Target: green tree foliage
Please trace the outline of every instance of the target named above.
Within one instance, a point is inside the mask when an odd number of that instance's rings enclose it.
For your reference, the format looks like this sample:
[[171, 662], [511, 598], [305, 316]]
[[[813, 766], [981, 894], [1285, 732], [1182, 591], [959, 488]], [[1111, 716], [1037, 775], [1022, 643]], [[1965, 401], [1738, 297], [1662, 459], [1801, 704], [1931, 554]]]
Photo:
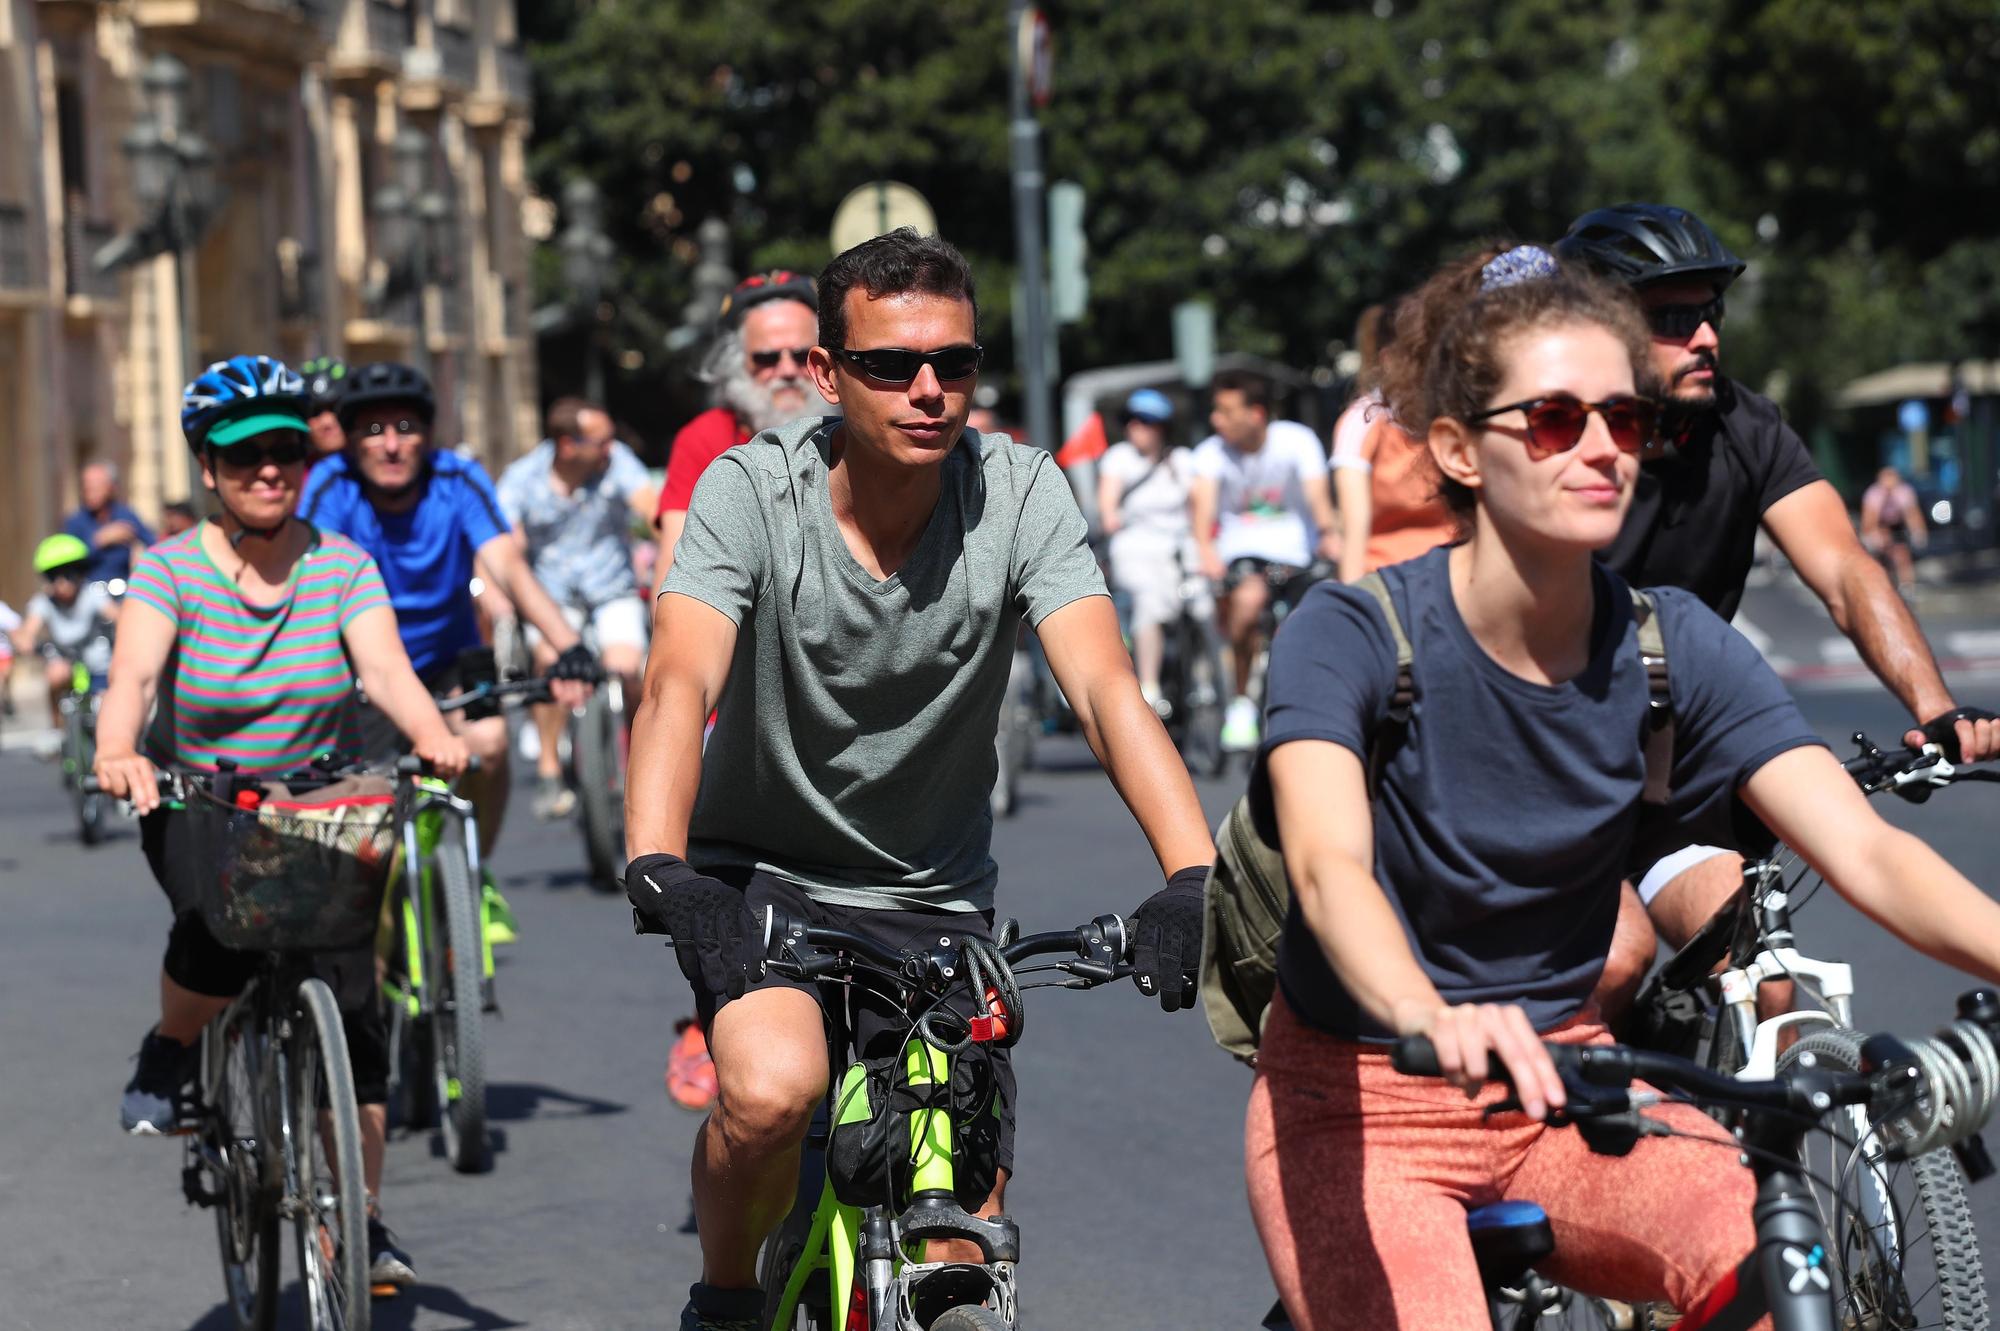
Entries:
[[[1224, 344], [1306, 367], [1323, 363], [1365, 305], [1411, 286], [1444, 257], [1492, 235], [1550, 240], [1587, 207], [1634, 198], [1693, 206], [1757, 266], [1732, 305], [1729, 368], [1758, 383], [1782, 368], [1809, 415], [1843, 378], [1930, 350], [1953, 355], [1992, 324], [2000, 245], [1970, 238], [2000, 192], [2000, 13], [1989, 0], [1550, 0], [1311, 3], [1301, 0], [1049, 0], [1056, 36], [1056, 97], [1043, 116], [1049, 174], [1085, 185], [1093, 302], [1084, 323], [1062, 332], [1065, 370], [1168, 356], [1170, 306], [1194, 295], [1214, 300]], [[1012, 222], [1007, 131], [1008, 32], [1001, 0], [843, 0], [779, 10], [753, 0], [559, 0], [538, 27], [536, 178], [552, 198], [569, 175], [588, 175], [604, 188], [625, 298], [672, 324], [685, 302], [694, 228], [711, 215], [730, 222], [738, 267], [823, 264], [832, 209], [861, 182], [894, 177], [919, 188], [979, 271], [989, 366], [1011, 367]], [[653, 349], [640, 383], [659, 383]]]

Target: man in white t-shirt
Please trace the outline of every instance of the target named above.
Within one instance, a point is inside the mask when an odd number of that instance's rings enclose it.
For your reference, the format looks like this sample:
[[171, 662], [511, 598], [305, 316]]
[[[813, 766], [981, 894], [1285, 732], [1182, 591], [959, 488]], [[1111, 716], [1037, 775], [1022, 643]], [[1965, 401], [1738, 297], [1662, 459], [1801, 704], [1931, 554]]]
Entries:
[[1220, 607], [1221, 628], [1231, 646], [1235, 693], [1225, 718], [1223, 745], [1232, 750], [1255, 749], [1259, 731], [1257, 706], [1249, 696], [1250, 679], [1261, 642], [1260, 620], [1276, 586], [1295, 581], [1315, 559], [1337, 560], [1339, 545], [1325, 455], [1317, 433], [1299, 422], [1271, 420], [1271, 384], [1261, 376], [1245, 371], [1224, 371], [1213, 377], [1211, 424], [1217, 432], [1195, 448], [1190, 508], [1193, 533], [1203, 573], [1226, 588]]

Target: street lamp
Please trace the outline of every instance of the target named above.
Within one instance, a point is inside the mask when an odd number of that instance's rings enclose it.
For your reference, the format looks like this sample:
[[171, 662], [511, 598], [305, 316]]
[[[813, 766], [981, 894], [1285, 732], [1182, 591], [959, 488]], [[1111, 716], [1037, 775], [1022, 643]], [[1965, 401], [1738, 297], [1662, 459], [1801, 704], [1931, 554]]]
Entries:
[[[150, 59], [141, 77], [145, 106], [122, 140], [121, 148], [130, 166], [135, 199], [148, 220], [133, 234], [114, 241], [97, 255], [97, 267], [104, 271], [162, 253], [174, 255], [184, 373], [190, 378], [201, 369], [193, 307], [194, 265], [197, 244], [215, 207], [214, 155], [203, 138], [192, 128], [189, 101], [190, 76], [184, 63], [164, 52]], [[189, 453], [188, 492], [191, 500], [200, 495], [199, 478]]]
[[613, 242], [602, 231], [600, 193], [591, 181], [574, 178], [564, 189], [564, 209], [569, 221], [558, 241], [564, 280], [573, 317], [585, 330], [585, 395], [592, 403], [603, 404], [605, 392], [602, 358], [602, 329], [609, 312], [604, 294], [612, 276]]
[[395, 160], [394, 180], [378, 189], [371, 205], [377, 221], [377, 246], [383, 265], [382, 276], [369, 293], [370, 302], [379, 309], [401, 296], [410, 297], [418, 366], [429, 376], [432, 371], [425, 289], [445, 276], [444, 264], [450, 248], [450, 201], [431, 181], [433, 158], [430, 142], [420, 131], [407, 125], [397, 134], [391, 150]]

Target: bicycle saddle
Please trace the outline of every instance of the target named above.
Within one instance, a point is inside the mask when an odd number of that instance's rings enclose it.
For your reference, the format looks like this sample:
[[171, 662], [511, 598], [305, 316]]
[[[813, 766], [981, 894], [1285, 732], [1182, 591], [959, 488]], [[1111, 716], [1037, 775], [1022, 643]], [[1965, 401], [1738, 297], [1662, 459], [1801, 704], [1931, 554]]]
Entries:
[[1548, 1216], [1538, 1204], [1521, 1201], [1503, 1201], [1470, 1209], [1467, 1214], [1467, 1226], [1482, 1281], [1489, 1289], [1516, 1285], [1534, 1264], [1554, 1251], [1555, 1244]]

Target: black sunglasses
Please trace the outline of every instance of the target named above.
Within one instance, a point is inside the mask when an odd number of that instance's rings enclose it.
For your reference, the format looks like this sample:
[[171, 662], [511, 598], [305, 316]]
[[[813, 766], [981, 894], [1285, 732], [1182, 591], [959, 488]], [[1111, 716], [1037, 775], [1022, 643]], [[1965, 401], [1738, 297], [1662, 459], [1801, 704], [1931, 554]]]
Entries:
[[1707, 302], [1657, 305], [1644, 310], [1645, 319], [1651, 332], [1661, 338], [1683, 341], [1691, 337], [1705, 323], [1719, 329], [1725, 317], [1724, 299], [1719, 296]]
[[260, 443], [253, 440], [211, 449], [212, 453], [224, 464], [233, 468], [247, 470], [261, 469], [268, 462], [282, 467], [300, 464], [308, 457], [309, 445], [304, 439], [294, 434], [286, 433], [279, 438]]
[[772, 369], [780, 365], [783, 359], [788, 356], [803, 370], [806, 366], [811, 347], [804, 347], [752, 352], [748, 354], [748, 358], [753, 365], [759, 369]]
[[864, 377], [886, 384], [907, 385], [915, 379], [923, 366], [929, 365], [941, 382], [959, 381], [974, 376], [980, 365], [984, 350], [978, 344], [945, 347], [934, 351], [924, 352], [895, 348], [857, 350], [845, 348], [834, 349], [832, 354], [857, 367]]
[[1466, 418], [1468, 423], [1485, 422], [1498, 415], [1517, 410], [1526, 415], [1528, 455], [1535, 462], [1572, 450], [1579, 444], [1590, 414], [1601, 415], [1614, 444], [1623, 452], [1637, 454], [1653, 443], [1660, 405], [1652, 399], [1630, 395], [1617, 395], [1600, 402], [1585, 402], [1566, 392], [1495, 407]]

